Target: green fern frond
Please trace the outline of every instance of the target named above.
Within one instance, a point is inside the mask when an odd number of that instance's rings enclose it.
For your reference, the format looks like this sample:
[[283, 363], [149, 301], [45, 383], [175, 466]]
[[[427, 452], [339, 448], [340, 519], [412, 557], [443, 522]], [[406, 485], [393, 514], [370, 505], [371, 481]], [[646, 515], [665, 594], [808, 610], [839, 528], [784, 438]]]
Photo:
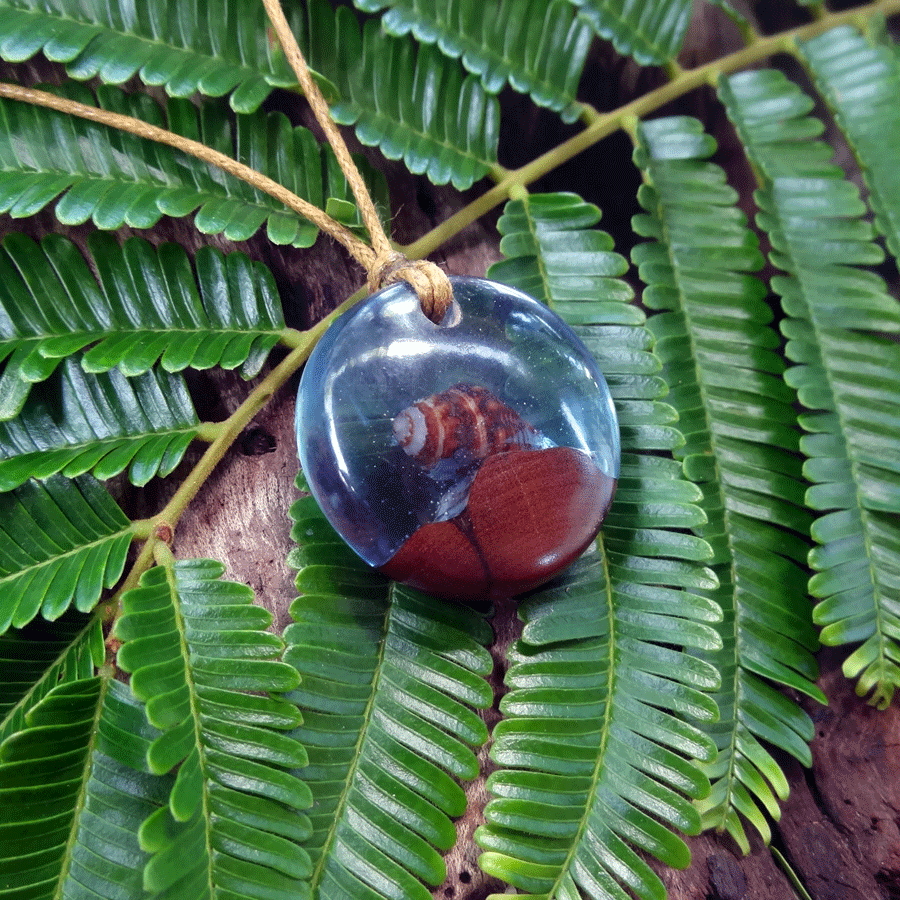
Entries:
[[143, 575], [139, 586], [122, 596], [124, 615], [116, 622], [115, 635], [125, 642], [118, 655], [119, 666], [132, 673], [131, 690], [145, 702], [149, 721], [164, 732], [147, 749], [148, 769], [160, 775], [178, 768], [168, 803], [143, 823], [140, 833], [141, 848], [153, 855], [145, 871], [145, 888], [175, 897], [196, 898], [251, 889], [246, 896], [308, 896], [309, 858], [294, 842], [308, 834], [308, 822], [300, 811], [310, 805], [309, 789], [290, 771], [307, 764], [306, 751], [285, 732], [301, 720], [294, 706], [268, 693], [289, 690], [299, 682], [295, 670], [277, 659], [283, 645], [279, 637], [264, 630], [272, 622], [270, 613], [252, 603], [252, 591], [244, 585], [219, 580], [225, 567], [210, 560], [192, 560], [157, 566]]
[[600, 36], [612, 41], [615, 47], [620, 53], [633, 56], [642, 65], [662, 64], [674, 59], [680, 51], [690, 18], [692, 5], [691, 0], [571, 0]]
[[[360, 24], [349, 8], [332, 9], [327, 0], [310, 0], [305, 11], [300, 3], [289, 9], [290, 23], [312, 66], [333, 81], [326, 93], [337, 96], [332, 115], [342, 124], [355, 124], [359, 139], [440, 184], [450, 182], [462, 190], [486, 174], [496, 160], [499, 120], [498, 104], [475, 77], [466, 77], [461, 65], [432, 48], [384, 34], [373, 19], [360, 34]], [[294, 86], [295, 78], [269, 38], [263, 7], [212, 0], [172, 28], [168, 3], [142, 3], [140, 12], [116, 1], [85, 17], [76, 3], [64, 0], [65, 10], [47, 12], [32, 0], [0, 0], [0, 48], [6, 47], [7, 59], [20, 62], [41, 50], [52, 59], [66, 62], [73, 78], [100, 78], [119, 85], [136, 73], [148, 85], [162, 84], [171, 96], [184, 98], [197, 91], [213, 97], [232, 92], [230, 106], [241, 114], [255, 111], [275, 85]], [[199, 205], [190, 201], [205, 202], [196, 223], [199, 230], [244, 240], [269, 217], [270, 239], [277, 243], [312, 244], [316, 230], [260, 193], [233, 185], [230, 175], [214, 181], [180, 156], [173, 166], [168, 150], [139, 149], [139, 138], [120, 137], [129, 158], [142, 161], [132, 179], [114, 177], [129, 204], [108, 189], [100, 202], [101, 187], [92, 183], [78, 192], [79, 203], [64, 204], [63, 212], [70, 218], [92, 216], [88, 203], [99, 203], [100, 227], [116, 227], [123, 223], [149, 228], [158, 216], [152, 189], [161, 194], [165, 214], [185, 215]], [[28, 216], [69, 187], [73, 174], [97, 177], [90, 165], [72, 174], [65, 165], [65, 152], [55, 161], [50, 147], [76, 147], [102, 128], [19, 108], [7, 100], [0, 110], [7, 119], [6, 131], [45, 133], [50, 122], [55, 130], [52, 139], [29, 151], [38, 160], [37, 175], [25, 178], [12, 147], [0, 147], [0, 165], [15, 170], [17, 186], [0, 180], [0, 209]], [[261, 113], [248, 120], [238, 116], [238, 144], [264, 146], [266, 139], [290, 158], [266, 173], [309, 200], [293, 181], [305, 168], [297, 128], [292, 139], [281, 115], [267, 121]], [[160, 125], [158, 108], [145, 96], [138, 93], [115, 109]], [[205, 142], [231, 153], [231, 136], [212, 131], [199, 137]], [[114, 105], [123, 92], [101, 86], [97, 98]], [[100, 176], [109, 180], [110, 153], [101, 154], [90, 161], [101, 166]], [[161, 169], [169, 180], [157, 185], [146, 173]], [[268, 152], [247, 161], [255, 167], [264, 166]], [[169, 106], [184, 115], [184, 107], [174, 100]], [[182, 182], [185, 170], [197, 184]], [[181, 127], [197, 129], [190, 121]]]
[[136, 486], [145, 484], [156, 475], [165, 475], [173, 471], [200, 427], [182, 376], [152, 370], [128, 380], [115, 368], [106, 373], [85, 374], [77, 358], [68, 357], [49, 380], [34, 387], [22, 413], [16, 418], [0, 424], [0, 490], [9, 491], [31, 478], [43, 479], [60, 471], [69, 478], [91, 471], [98, 479], [106, 479], [128, 469], [128, 477]]
[[0, 494], [0, 635], [11, 625], [19, 629], [40, 613], [46, 619], [55, 620], [73, 604], [82, 613], [90, 611], [99, 600], [104, 587], [111, 587], [121, 576], [133, 534], [130, 522], [103, 487], [87, 475], [73, 480], [53, 475], [46, 482], [28, 481], [12, 492]]
[[[279, 48], [266, 38], [267, 19], [262, 4], [249, 4], [234, 0], [206, 0], [194, 4], [190, 12], [174, 17], [170, 0], [143, 0], [138, 4], [120, 0], [99, 4], [86, 4], [78, 0], [54, 0], [53, 4], [34, 0], [0, 0], [0, 54], [5, 61], [22, 62], [42, 52], [51, 60], [67, 64], [67, 73], [79, 81], [98, 77], [105, 83], [123, 84], [136, 75], [146, 84], [163, 86], [170, 96], [188, 97], [196, 92], [215, 97], [231, 92], [230, 105], [237, 112], [253, 112], [268, 95], [273, 86], [294, 87], [297, 81]], [[302, 33], [305, 24], [302, 7], [294, 4], [286, 11], [295, 33]]]
[[[687, 847], [670, 829], [697, 834], [701, 819], [689, 800], [707, 794], [710, 785], [692, 761], [714, 757], [714, 744], [685, 718], [715, 719], [716, 705], [704, 692], [719, 685], [715, 668], [671, 647], [671, 643], [713, 650], [719, 642], [709, 623], [718, 617], [716, 606], [691, 593], [658, 586], [656, 576], [642, 577], [603, 548], [601, 539], [598, 553], [583, 558], [557, 586], [525, 600], [520, 608], [524, 637], [512, 648], [506, 681], [510, 690], [500, 703], [505, 719], [494, 728], [492, 757], [501, 768], [490, 776], [488, 786], [495, 798], [485, 808], [486, 825], [475, 836], [484, 850], [481, 868], [531, 894], [549, 898], [576, 897], [624, 897], [626, 886], [640, 898], [666, 898], [664, 886], [634, 848], [639, 848], [671, 866], [684, 867], [690, 862]], [[710, 583], [700, 569], [690, 588]]]
[[142, 895], [143, 866], [147, 858], [137, 845], [139, 824], [163, 804], [172, 780], [148, 774], [144, 756], [152, 734], [145, 721], [142, 708], [133, 700], [127, 687], [110, 678], [94, 677], [57, 686], [28, 715], [25, 727], [0, 744], [0, 886], [9, 896], [39, 898], [68, 897], [78, 900], [100, 897], [129, 899]]
[[508, 258], [492, 267], [489, 275], [528, 292], [561, 311], [596, 355], [615, 399], [622, 434], [622, 469], [616, 496], [595, 548], [555, 584], [526, 598], [520, 607], [524, 633], [512, 652], [507, 681], [511, 689], [500, 705], [507, 718], [495, 728], [492, 755], [501, 768], [490, 777], [491, 800], [476, 839], [484, 850], [481, 868], [538, 898], [604, 897], [665, 897], [663, 884], [634, 849], [639, 848], [673, 865], [687, 865], [687, 848], [670, 829], [697, 832], [701, 819], [689, 800], [708, 793], [709, 783], [693, 761], [713, 757], [715, 746], [688, 718], [715, 720], [716, 706], [703, 692], [719, 686], [714, 668], [681, 648], [713, 650], [722, 643], [712, 626], [722, 615], [716, 604], [699, 594], [716, 588], [715, 575], [700, 564], [712, 555], [707, 541], [683, 532], [705, 521], [698, 489], [684, 480], [678, 462], [655, 454], [679, 446], [683, 439], [671, 425], [671, 408], [658, 401], [666, 392], [641, 310], [630, 304], [631, 289], [618, 278], [628, 268], [607, 234], [594, 229], [600, 212], [574, 195], [536, 195], [507, 204], [500, 221], [501, 249]]
[[311, 62], [338, 86], [341, 99], [332, 106], [332, 116], [339, 124], [354, 125], [358, 139], [365, 145], [377, 146], [388, 159], [402, 160], [411, 173], [426, 175], [435, 185], [449, 183], [461, 190], [470, 187], [496, 164], [499, 130], [499, 104], [497, 98], [486, 93], [478, 77], [466, 75], [461, 63], [442, 55], [436, 46], [418, 46], [410, 37], [396, 38], [384, 33], [374, 18], [361, 27], [352, 10], [343, 6], [332, 12], [327, 0], [310, 0], [310, 31], [314, 42], [309, 48]]
[[564, 121], [572, 123], [578, 116], [577, 90], [592, 38], [591, 28], [567, 0], [495, 0], [487, 3], [477, 0], [398, 0], [355, 0], [355, 6], [365, 12], [375, 13], [386, 9], [382, 21], [385, 31], [399, 38], [411, 32], [420, 43], [436, 44], [445, 55], [461, 59], [466, 70], [479, 76], [486, 91], [496, 95], [508, 81], [515, 90], [529, 94], [536, 103], [558, 112]]
[[[0, 100], [0, 210], [16, 218], [33, 215], [60, 196], [54, 212], [60, 221], [71, 226], [91, 220], [98, 228], [153, 227], [163, 215], [179, 217], [195, 213], [194, 224], [204, 234], [220, 234], [234, 241], [248, 240], [264, 223], [271, 242], [308, 248], [319, 233], [315, 226], [269, 196], [242, 181], [173, 148], [75, 117], [12, 100]], [[237, 116], [233, 133], [220, 105], [210, 100], [198, 111], [188, 100], [170, 99], [164, 109], [141, 93], [127, 94], [117, 87], [99, 86], [95, 96], [87, 87], [71, 84], [47, 90], [80, 102], [130, 116], [199, 141], [267, 175], [319, 208], [324, 208], [328, 190], [336, 190], [340, 199], [347, 196], [346, 180], [323, 162], [327, 157], [307, 128], [292, 127], [284, 114], [259, 112]], [[362, 169], [371, 177], [371, 167]]]
[[11, 734], [25, 727], [25, 715], [57, 685], [89, 678], [93, 675], [95, 666], [101, 666], [104, 660], [104, 645], [100, 619], [95, 616], [78, 615], [73, 613], [59, 619], [51, 626], [39, 619], [23, 629], [11, 629], [0, 635], [0, 743]]
[[265, 267], [238, 253], [225, 255], [210, 247], [199, 249], [194, 260], [196, 275], [185, 250], [172, 244], [154, 248], [142, 239], [132, 238], [122, 246], [110, 235], [95, 232], [88, 239], [91, 256], [86, 260], [72, 241], [51, 233], [39, 244], [17, 233], [5, 237], [0, 255], [0, 360], [10, 358], [0, 378], [0, 420], [18, 415], [33, 383], [47, 379], [63, 358], [94, 344], [81, 358], [82, 369], [97, 373], [116, 367], [126, 376], [140, 375], [161, 359], [162, 368], [169, 372], [220, 366], [231, 369], [240, 366], [244, 377], [256, 375], [285, 327], [274, 279]]
[[[811, 528], [818, 545], [810, 554], [810, 564], [818, 571], [808, 586], [818, 601], [813, 617], [822, 627], [821, 642], [831, 645], [863, 642], [844, 664], [847, 677], [859, 676], [858, 691], [885, 707], [900, 683], [900, 574], [896, 561], [900, 538], [900, 461], [900, 401], [900, 307], [877, 274], [858, 267], [876, 264], [883, 258], [856, 187], [830, 162], [831, 148], [814, 139], [822, 125], [808, 114], [814, 102], [780, 73], [768, 70], [735, 76], [721, 83], [720, 92], [758, 174], [762, 189], [757, 193], [758, 223], [770, 234], [773, 264], [786, 273], [771, 280], [788, 318], [782, 323], [788, 357], [796, 364], [785, 376], [810, 412], [800, 418], [807, 433], [799, 445], [808, 458], [803, 470], [813, 485], [807, 493], [807, 504], [820, 515]], [[781, 110], [781, 121], [772, 123], [773, 103]]]
[[706, 770], [714, 784], [711, 796], [700, 805], [705, 827], [727, 828], [745, 852], [749, 847], [737, 811], [742, 812], [767, 840], [770, 833], [763, 808], [777, 818], [779, 807], [772, 790], [784, 799], [787, 783], [776, 761], [756, 740], [763, 737], [809, 765], [813, 724], [807, 715], [761, 680], [766, 678], [827, 702], [814, 683], [817, 671], [813, 653], [817, 646], [804, 586], [810, 515], [806, 510], [792, 391], [780, 379], [785, 367], [776, 350], [779, 344], [763, 284], [750, 274], [763, 266], [762, 255], [721, 169], [709, 161], [716, 144], [693, 118], [665, 118], [640, 124], [635, 160], [646, 178], [638, 197], [647, 214], [635, 217], [634, 230], [653, 241], [636, 246], [632, 256], [646, 285], [643, 303], [658, 312], [649, 322], [680, 419], [687, 444], [675, 452], [703, 493], [707, 523], [696, 530], [713, 545], [719, 588], [710, 595], [723, 609], [724, 619], [718, 628], [725, 650], [708, 658], [721, 673], [723, 685], [716, 697], [723, 720], [704, 728], [718, 745], [718, 759]]
[[869, 191], [869, 203], [875, 213], [875, 223], [893, 254], [900, 257], [900, 174], [890, 152], [900, 144], [900, 110], [896, 101], [900, 90], [900, 64], [895, 45], [873, 42], [851, 26], [829, 30], [815, 39], [800, 45], [801, 56], [811, 68], [817, 87], [834, 113], [859, 163]]
[[439, 852], [452, 848], [457, 835], [449, 817], [463, 814], [467, 801], [455, 779], [472, 779], [478, 774], [478, 763], [472, 749], [487, 741], [486, 725], [474, 710], [491, 705], [492, 693], [484, 678], [492, 668], [486, 645], [492, 636], [483, 618], [467, 608], [397, 587], [370, 570], [340, 541], [310, 496], [292, 506], [293, 535], [300, 545], [290, 556], [290, 564], [300, 569], [296, 582], [303, 595], [290, 607], [294, 622], [284, 633], [288, 646], [284, 657], [302, 674], [301, 687], [289, 695], [304, 712], [304, 725], [294, 733], [308, 749], [310, 765], [302, 772], [313, 793], [312, 835], [308, 842], [313, 862], [312, 890], [317, 898], [403, 898], [407, 900], [427, 900], [432, 896], [421, 882], [437, 886], [447, 874]]
[[130, 900], [142, 894], [145, 866], [149, 860], [147, 853], [140, 848], [138, 836], [141, 824], [164, 806], [172, 785], [172, 777], [152, 774], [147, 767], [147, 750], [159, 733], [147, 723], [143, 707], [135, 700], [129, 688], [110, 678], [106, 684], [102, 711], [98, 721], [89, 777], [84, 787], [84, 805], [78, 812], [78, 825], [71, 848], [64, 889], [59, 893], [74, 900], [94, 900], [98, 897]]

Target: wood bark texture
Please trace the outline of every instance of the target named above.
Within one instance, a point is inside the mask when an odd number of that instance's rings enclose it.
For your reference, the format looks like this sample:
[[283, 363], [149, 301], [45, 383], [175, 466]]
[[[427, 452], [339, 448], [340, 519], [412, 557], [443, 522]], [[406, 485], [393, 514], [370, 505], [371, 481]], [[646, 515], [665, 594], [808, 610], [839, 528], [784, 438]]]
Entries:
[[[830, 700], [826, 709], [810, 703], [807, 707], [816, 724], [812, 769], [784, 760], [792, 788], [779, 823], [773, 823], [774, 845], [814, 900], [900, 900], [900, 710], [896, 704], [883, 714], [866, 705], [840, 673], [840, 654], [824, 652], [820, 685]], [[176, 557], [211, 557], [225, 562], [227, 577], [252, 586], [258, 602], [273, 611], [279, 632], [288, 624], [288, 607], [295, 595], [294, 574], [284, 562], [290, 547], [288, 508], [298, 496], [293, 482], [298, 470], [293, 421], [297, 379], [293, 380], [246, 430], [201, 491], [178, 526], [173, 547]], [[225, 250], [240, 249], [267, 264], [276, 275], [289, 325], [305, 329], [365, 283], [365, 275], [331, 239], [320, 237], [313, 249], [301, 251], [270, 246], [261, 234], [241, 246], [197, 234], [189, 220], [164, 220], [151, 232], [138, 232], [156, 244], [174, 239], [190, 250], [210, 242]], [[801, 897], [775, 855], [757, 840], [745, 858], [726, 835], [707, 834], [689, 840], [693, 859], [689, 868], [680, 872], [656, 866], [672, 900], [792, 900]], [[603, 226], [616, 237], [629, 233], [639, 175], [622, 161], [623, 138], [614, 136], [534, 186], [535, 190], [575, 190], [604, 210]], [[413, 240], [460, 208], [470, 197], [410, 176], [403, 168], [373, 155], [373, 161], [387, 173], [394, 205], [393, 236], [402, 243]], [[471, 811], [458, 822], [459, 842], [448, 858], [448, 879], [433, 894], [442, 900], [480, 900], [505, 886], [486, 878], [477, 867], [478, 850], [472, 839], [487, 798], [482, 779], [467, 786]], [[561, 141], [567, 132], [555, 117], [505, 94], [504, 141], [512, 166]], [[483, 276], [489, 264], [500, 258], [494, 215], [486, 217], [445, 246], [434, 258], [449, 274]], [[236, 375], [203, 373], [193, 377], [191, 385], [201, 419], [222, 419], [234, 410], [249, 389]], [[610, 108], [629, 98], [621, 93], [643, 93], [654, 76], [616, 58], [600, 56], [591, 61], [586, 77], [615, 80]], [[493, 709], [485, 712], [489, 727], [497, 720], [505, 666], [505, 651], [518, 632], [515, 602], [497, 604]], [[734, 36], [718, 16], [714, 28], [704, 16], [695, 20], [686, 54], [691, 65], [728, 51]], [[174, 488], [167, 482], [155, 482], [139, 492], [123, 484], [120, 498], [131, 516], [145, 516], [159, 509]], [[64, 229], [48, 211], [23, 223], [0, 216], [0, 234], [23, 229], [36, 238], [49, 231], [65, 232], [82, 243], [90, 228]], [[284, 110], [294, 121], [316, 129], [296, 96], [275, 94], [268, 106]], [[63, 80], [61, 70], [43, 63], [14, 73], [19, 81], [26, 70], [33, 82]], [[703, 116], [710, 108], [708, 96], [701, 93], [680, 110]], [[487, 746], [481, 752], [485, 778], [491, 769]], [[735, 184], [748, 177], [745, 168], [735, 164]], [[713, 130], [724, 128], [722, 113], [713, 114]], [[197, 456], [192, 449], [179, 471], [185, 470]], [[727, 135], [722, 160], [729, 160]]]

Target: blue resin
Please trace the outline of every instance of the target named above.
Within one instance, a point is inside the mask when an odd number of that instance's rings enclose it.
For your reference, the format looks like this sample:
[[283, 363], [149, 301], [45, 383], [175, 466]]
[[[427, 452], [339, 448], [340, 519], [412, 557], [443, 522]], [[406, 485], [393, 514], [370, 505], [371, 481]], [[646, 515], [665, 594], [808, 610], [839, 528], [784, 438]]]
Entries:
[[296, 410], [297, 441], [301, 464], [314, 497], [337, 532], [362, 559], [376, 567], [384, 565], [421, 525], [446, 518], [464, 505], [472, 474], [472, 465], [445, 460], [431, 472], [418, 465], [398, 446], [392, 432], [392, 419], [411, 404], [461, 383], [485, 387], [537, 430], [540, 447], [570, 447], [588, 454], [598, 468], [612, 479], [618, 479], [620, 450], [618, 425], [609, 389], [593, 358], [575, 332], [547, 307], [517, 290], [481, 278], [451, 278], [455, 300], [440, 326], [433, 323], [421, 312], [417, 296], [406, 283], [396, 284], [368, 298], [336, 320], [312, 352], [301, 377]]

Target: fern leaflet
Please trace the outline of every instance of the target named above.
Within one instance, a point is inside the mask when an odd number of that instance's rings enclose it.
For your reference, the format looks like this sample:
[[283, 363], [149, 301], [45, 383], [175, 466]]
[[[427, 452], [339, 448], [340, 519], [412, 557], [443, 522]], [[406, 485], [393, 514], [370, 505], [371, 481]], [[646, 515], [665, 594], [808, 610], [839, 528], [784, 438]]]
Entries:
[[293, 535], [300, 545], [288, 560], [300, 570], [296, 581], [303, 594], [290, 609], [295, 622], [284, 632], [288, 647], [284, 657], [302, 674], [301, 686], [289, 696], [304, 710], [304, 724], [296, 733], [309, 750], [310, 764], [304, 773], [314, 796], [313, 833], [308, 843], [314, 864], [312, 887], [321, 900], [339, 897], [428, 899], [431, 895], [421, 882], [437, 886], [447, 875], [439, 852], [449, 850], [457, 835], [449, 817], [463, 814], [467, 801], [455, 779], [472, 779], [479, 773], [473, 749], [488, 739], [485, 725], [474, 710], [491, 704], [491, 690], [484, 680], [492, 665], [485, 646], [491, 634], [482, 618], [467, 608], [402, 589], [371, 572], [339, 539], [310, 496], [297, 502], [292, 509]]
[[50, 234], [38, 245], [22, 235], [7, 235], [0, 258], [0, 357], [10, 356], [0, 380], [0, 418], [11, 418], [19, 413], [33, 383], [47, 379], [62, 359], [93, 344], [80, 359], [83, 370], [100, 373], [116, 366], [126, 377], [142, 374], [160, 359], [164, 371], [240, 366], [245, 378], [256, 374], [285, 327], [276, 288], [268, 269], [238, 253], [225, 256], [213, 248], [200, 248], [194, 260], [196, 275], [184, 250], [174, 244], [155, 248], [135, 237], [120, 247], [113, 237], [97, 232], [87, 239], [92, 256], [86, 260], [70, 240]]
[[3, 873], [3, 886], [19, 897], [69, 897], [80, 900], [96, 897], [137, 897], [143, 893], [143, 867], [147, 859], [137, 843], [140, 824], [163, 805], [172, 780], [153, 776], [146, 769], [145, 753], [153, 734], [127, 687], [110, 678], [94, 677], [59, 685], [28, 713], [24, 727], [0, 744], [0, 869]]
[[[810, 412], [800, 418], [807, 433], [799, 445], [808, 458], [804, 470], [813, 485], [807, 493], [807, 505], [820, 514], [811, 529], [818, 546], [810, 555], [810, 564], [818, 571], [809, 582], [810, 593], [819, 600], [814, 612], [823, 643], [834, 645], [859, 641], [863, 644], [844, 662], [845, 675], [860, 678], [857, 689], [885, 707], [900, 683], [900, 586], [895, 550], [900, 544], [898, 474], [900, 470], [900, 440], [897, 433], [900, 387], [900, 307], [877, 274], [856, 267], [880, 262], [883, 253], [873, 241], [873, 228], [861, 218], [865, 211], [856, 188], [830, 160], [832, 149], [815, 138], [822, 124], [808, 116], [813, 101], [779, 72], [765, 70], [739, 75], [721, 83], [720, 92], [761, 180], [758, 221], [772, 240], [772, 262], [786, 274], [773, 277], [772, 287], [781, 297], [787, 318], [782, 324], [788, 357], [796, 364], [785, 376]], [[769, 112], [775, 102], [784, 118], [773, 126]]]
[[[138, 5], [120, 0], [99, 4], [86, 4], [77, 0], [54, 0], [53, 4], [28, 0], [0, 0], [0, 51], [3, 59], [19, 63], [42, 51], [50, 60], [66, 63], [69, 76], [82, 80], [98, 77], [105, 83], [123, 84], [136, 75], [146, 84], [163, 86], [170, 96], [189, 97], [196, 92], [215, 97], [231, 92], [230, 104], [238, 112], [253, 112], [270, 93], [272, 86], [293, 87], [297, 82], [282, 53], [265, 38], [267, 19], [262, 4], [247, 4], [232, 0], [205, 0], [186, 13], [173, 17], [169, 0], [143, 0]], [[287, 12], [295, 32], [303, 28], [302, 8], [295, 7]]]
[[332, 107], [332, 117], [340, 124], [353, 125], [362, 144], [377, 146], [388, 159], [400, 159], [412, 173], [426, 175], [434, 184], [452, 183], [457, 189], [466, 189], [486, 174], [497, 159], [499, 108], [497, 98], [487, 94], [476, 76], [466, 76], [461, 64], [442, 55], [437, 46], [417, 46], [410, 37], [396, 38], [384, 33], [374, 18], [361, 27], [352, 10], [342, 6], [333, 12], [327, 0], [310, 0], [311, 34], [317, 39], [308, 47], [310, 61], [339, 87], [340, 98]]
[[[318, 233], [316, 227], [268, 195], [237, 178], [170, 147], [79, 118], [8, 99], [0, 102], [0, 209], [15, 218], [33, 215], [59, 196], [55, 216], [65, 224], [80, 224], [90, 219], [98, 228], [151, 227], [164, 215], [179, 217], [195, 212], [194, 224], [202, 233], [223, 234], [232, 241], [247, 240], [265, 223], [272, 243], [311, 247]], [[234, 133], [223, 117], [221, 105], [209, 101], [198, 111], [188, 100], [169, 100], [164, 109], [144, 93], [128, 94], [116, 87], [100, 86], [95, 95], [84, 86], [70, 84], [63, 88], [47, 88], [68, 98], [133, 117], [203, 143], [278, 180], [284, 186], [321, 209], [332, 192], [339, 200], [348, 197], [347, 181], [325, 162], [330, 151], [322, 151], [307, 128], [292, 128], [283, 113], [238, 115]], [[386, 192], [369, 166], [361, 164], [376, 196], [382, 198]]]
[[571, 0], [588, 20], [598, 35], [611, 40], [620, 53], [630, 55], [643, 65], [662, 64], [675, 58], [681, 48], [690, 18], [692, 4], [690, 0], [611, 0]]
[[486, 91], [495, 95], [509, 82], [515, 90], [529, 94], [536, 103], [558, 112], [564, 121], [573, 122], [578, 116], [577, 90], [591, 41], [591, 28], [573, 9], [569, 0], [494, 0], [487, 4], [473, 0], [453, 0], [449, 3], [432, 0], [355, 0], [356, 7], [366, 12], [378, 12], [386, 8], [382, 21], [386, 32], [399, 38], [411, 32], [420, 43], [437, 45], [444, 54], [461, 60], [467, 70], [479, 76]]
[[900, 61], [895, 44], [872, 42], [850, 26], [830, 30], [801, 45], [800, 49], [816, 80], [817, 86], [836, 115], [843, 131], [855, 153], [869, 188], [869, 202], [875, 212], [875, 222], [894, 256], [900, 255], [900, 174], [890, 152], [900, 142], [900, 111], [897, 107], [896, 98], [900, 89]]
[[139, 586], [122, 596], [124, 614], [116, 623], [115, 634], [125, 642], [118, 655], [119, 666], [132, 673], [132, 690], [146, 703], [148, 720], [163, 732], [146, 751], [150, 770], [161, 775], [178, 768], [167, 803], [143, 823], [140, 833], [141, 848], [151, 853], [144, 879], [146, 888], [191, 900], [242, 891], [259, 898], [280, 891], [299, 897], [308, 896], [309, 858], [294, 843], [308, 832], [308, 821], [300, 811], [310, 804], [309, 790], [292, 771], [308, 762], [303, 746], [283, 732], [299, 723], [294, 706], [268, 695], [297, 685], [295, 670], [276, 659], [283, 645], [280, 638], [263, 630], [272, 622], [269, 612], [252, 604], [252, 592], [243, 585], [219, 580], [224, 567], [210, 560], [192, 560], [158, 566], [143, 575]]
[[44, 482], [29, 480], [13, 492], [0, 494], [0, 634], [11, 625], [19, 629], [40, 613], [48, 620], [56, 619], [73, 604], [81, 612], [89, 612], [99, 600], [104, 587], [111, 587], [121, 576], [133, 534], [130, 522], [102, 486], [88, 476], [72, 480], [55, 475]]
[[745, 851], [750, 849], [738, 815], [739, 809], [767, 840], [770, 830], [763, 809], [778, 817], [776, 794], [784, 800], [788, 784], [775, 759], [758, 742], [763, 737], [810, 765], [811, 719], [763, 679], [785, 684], [825, 702], [814, 682], [816, 642], [804, 589], [810, 515], [805, 510], [792, 392], [780, 378], [785, 366], [775, 351], [779, 338], [768, 325], [772, 318], [764, 286], [750, 274], [761, 267], [763, 259], [721, 169], [708, 161], [716, 145], [695, 119], [666, 118], [640, 124], [636, 160], [646, 177], [638, 198], [648, 214], [634, 218], [635, 231], [654, 240], [637, 246], [632, 254], [645, 284], [644, 304], [660, 312], [649, 320], [676, 406], [684, 411], [680, 422], [687, 443], [675, 453], [684, 460], [686, 471], [703, 490], [707, 522], [696, 530], [713, 545], [719, 588], [710, 595], [723, 608], [724, 620], [718, 628], [725, 650], [708, 658], [721, 673], [723, 685], [716, 698], [724, 718], [705, 729], [719, 746], [718, 758], [707, 770], [714, 786], [710, 797], [701, 803], [705, 827], [726, 828]]
[[133, 484], [143, 485], [156, 475], [166, 475], [175, 468], [200, 427], [182, 376], [152, 370], [128, 380], [116, 369], [95, 375], [84, 372], [78, 358], [68, 357], [50, 379], [34, 388], [22, 413], [16, 418], [0, 424], [0, 490], [9, 491], [31, 478], [43, 479], [60, 471], [69, 478], [89, 471], [102, 480], [126, 470]]
[[495, 729], [492, 756], [501, 768], [490, 777], [491, 800], [476, 839], [485, 851], [481, 868], [540, 898], [625, 897], [628, 890], [643, 898], [664, 898], [665, 887], [634, 848], [639, 848], [673, 865], [687, 865], [687, 847], [670, 829], [697, 832], [701, 820], [688, 799], [704, 796], [710, 785], [693, 761], [713, 757], [714, 744], [688, 719], [715, 720], [718, 710], [705, 692], [718, 686], [716, 670], [682, 648], [714, 650], [721, 642], [712, 626], [722, 615], [715, 603], [699, 595], [716, 587], [715, 575], [700, 564], [712, 553], [705, 540], [681, 532], [706, 518], [694, 503], [702, 495], [682, 478], [678, 464], [653, 452], [676, 447], [684, 440], [671, 425], [670, 409], [657, 400], [665, 391], [640, 310], [628, 303], [632, 292], [617, 277], [627, 268], [608, 235], [593, 228], [600, 213], [574, 195], [539, 195], [508, 203], [499, 225], [506, 259], [488, 273], [561, 309], [596, 355], [613, 393], [622, 431], [622, 468], [617, 494], [594, 549], [555, 584], [524, 599], [520, 608], [524, 634], [514, 648], [507, 680], [510, 690], [500, 705], [506, 717]]
[[24, 727], [26, 714], [57, 685], [89, 678], [94, 674], [94, 667], [102, 664], [104, 660], [103, 638], [100, 619], [94, 616], [69, 614], [55, 621], [52, 626], [39, 619], [23, 629], [9, 629], [0, 636], [0, 744], [8, 736]]

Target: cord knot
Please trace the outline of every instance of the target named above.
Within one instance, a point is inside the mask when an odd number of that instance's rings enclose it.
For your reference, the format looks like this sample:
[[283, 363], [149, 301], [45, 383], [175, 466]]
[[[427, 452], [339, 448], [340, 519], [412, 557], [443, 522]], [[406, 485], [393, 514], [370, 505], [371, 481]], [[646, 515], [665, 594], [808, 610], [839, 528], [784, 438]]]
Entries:
[[422, 311], [434, 324], [439, 324], [453, 300], [452, 286], [447, 275], [434, 263], [427, 260], [410, 261], [401, 253], [392, 250], [379, 256], [369, 271], [368, 290], [373, 293], [399, 281], [405, 281], [412, 287], [419, 299]]

